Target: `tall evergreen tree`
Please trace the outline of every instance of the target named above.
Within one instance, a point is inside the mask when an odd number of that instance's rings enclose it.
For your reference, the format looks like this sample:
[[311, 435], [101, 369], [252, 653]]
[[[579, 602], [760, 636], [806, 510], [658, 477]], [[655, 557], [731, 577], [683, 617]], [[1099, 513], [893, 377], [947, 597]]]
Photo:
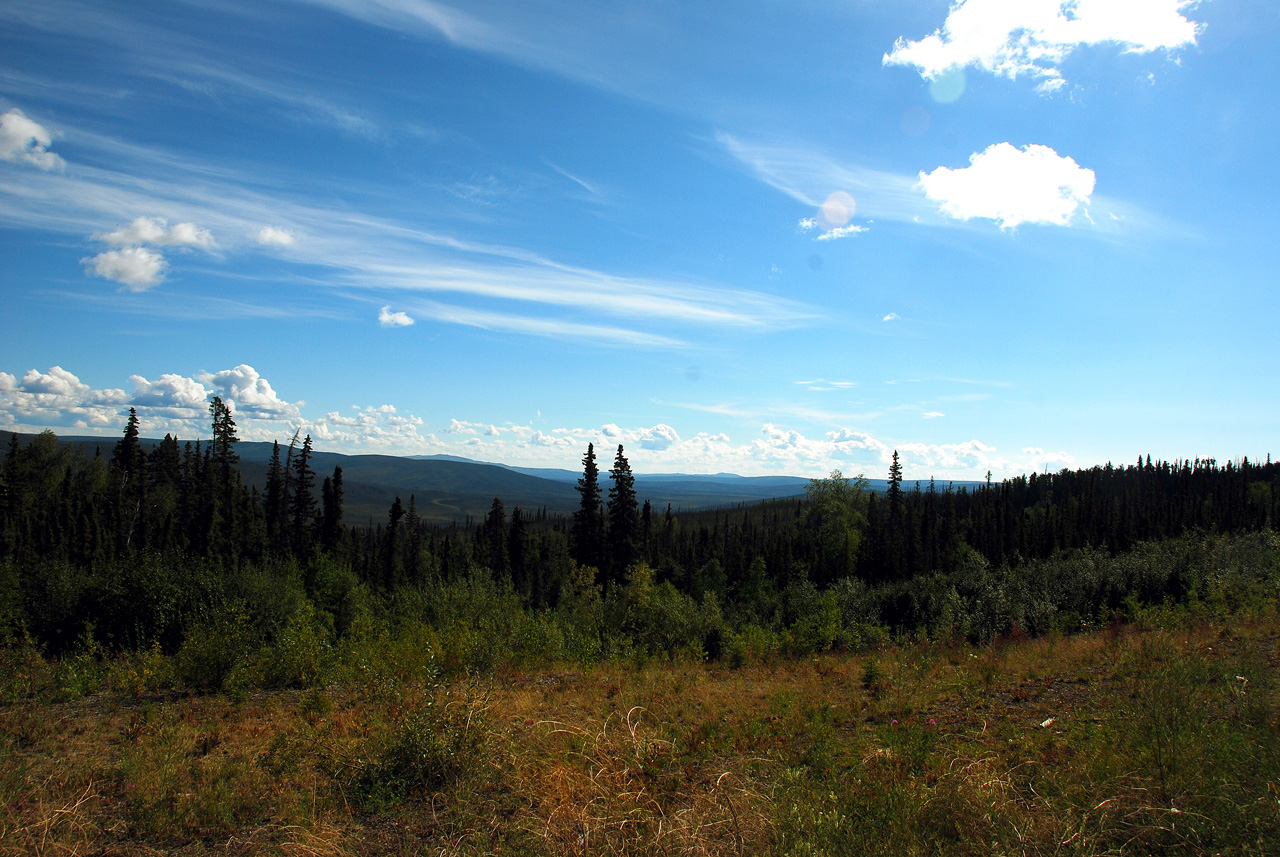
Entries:
[[211, 447], [213, 463], [217, 469], [216, 476], [221, 486], [229, 486], [232, 482], [232, 473], [240, 461], [234, 445], [238, 442], [237, 427], [230, 409], [218, 395], [211, 400], [210, 406], [213, 438]]
[[312, 443], [309, 433], [305, 438], [302, 448], [292, 459], [293, 479], [290, 513], [293, 547], [296, 554], [304, 555], [310, 550], [313, 539], [316, 514], [316, 502], [313, 494], [315, 475], [310, 464], [312, 453]]
[[572, 547], [571, 552], [574, 559], [581, 565], [599, 569], [604, 563], [605, 542], [604, 521], [602, 510], [602, 496], [598, 478], [599, 474], [592, 443], [583, 458], [584, 474], [578, 481], [576, 488], [580, 495], [580, 508], [574, 513], [571, 534]]
[[401, 521], [406, 514], [400, 497], [396, 496], [388, 514], [388, 524], [383, 571], [383, 583], [385, 588], [389, 593], [393, 590], [399, 577], [401, 532]]
[[136, 408], [130, 406], [128, 419], [124, 435], [117, 443], [113, 456], [113, 462], [126, 477], [132, 476], [140, 460], [142, 452], [140, 441], [139, 423]]
[[609, 490], [607, 540], [610, 564], [609, 577], [613, 580], [622, 580], [627, 570], [635, 561], [638, 524], [637, 498], [634, 486], [634, 478], [621, 443], [617, 449], [613, 467], [610, 472], [611, 486]]
[[[341, 466], [335, 466], [332, 477], [326, 477], [322, 486], [322, 509], [321, 542], [326, 551], [332, 551], [336, 548], [341, 536], [344, 498], [343, 475]], [[411, 511], [413, 508], [413, 501], [411, 496]]]
[[287, 531], [287, 499], [285, 493], [285, 476], [280, 458], [279, 443], [273, 440], [273, 449], [266, 476], [264, 506], [265, 524], [268, 543], [272, 549], [283, 552]]
[[892, 462], [889, 470], [888, 485], [888, 496], [891, 512], [895, 512], [900, 508], [903, 498], [903, 492], [901, 487], [902, 477], [902, 469], [896, 448], [892, 456]]
[[483, 532], [483, 547], [489, 567], [495, 579], [501, 580], [509, 576], [506, 537], [506, 518], [504, 504], [496, 496], [482, 528]]

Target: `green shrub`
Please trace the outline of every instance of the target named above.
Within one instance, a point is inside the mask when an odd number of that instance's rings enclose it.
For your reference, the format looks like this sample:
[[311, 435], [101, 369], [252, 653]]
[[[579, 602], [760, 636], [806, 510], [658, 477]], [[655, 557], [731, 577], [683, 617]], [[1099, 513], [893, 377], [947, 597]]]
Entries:
[[175, 677], [182, 687], [205, 691], [221, 690], [234, 669], [249, 657], [258, 640], [243, 605], [235, 604], [215, 610], [189, 627], [185, 638], [174, 660]]
[[351, 758], [331, 760], [330, 770], [345, 795], [366, 809], [384, 811], [408, 799], [428, 797], [435, 792], [455, 786], [464, 779], [475, 774], [483, 759], [485, 750], [484, 716], [486, 707], [484, 698], [451, 697], [448, 693], [437, 693], [425, 706], [411, 714], [386, 735], [371, 740]]

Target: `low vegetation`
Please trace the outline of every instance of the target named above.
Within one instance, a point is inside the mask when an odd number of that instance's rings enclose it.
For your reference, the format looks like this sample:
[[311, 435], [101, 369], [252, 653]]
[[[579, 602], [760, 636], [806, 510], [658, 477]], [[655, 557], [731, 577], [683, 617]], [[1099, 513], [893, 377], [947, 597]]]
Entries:
[[290, 682], [235, 679], [229, 692], [182, 693], [183, 657], [151, 650], [112, 657], [90, 647], [57, 661], [20, 645], [6, 651], [2, 674], [8, 703], [0, 708], [0, 853], [9, 854], [888, 854], [1275, 854], [1280, 847], [1280, 619], [1275, 597], [1255, 594], [1236, 605], [1154, 606], [1089, 633], [1002, 637], [977, 647], [957, 637], [884, 641], [862, 653], [830, 652], [804, 657], [750, 656], [740, 665], [704, 662], [694, 651], [657, 659], [635, 652], [583, 667], [564, 660], [528, 668], [509, 658], [481, 677], [459, 663], [446, 671], [438, 635], [421, 628], [371, 629], [343, 646], [300, 636]]
[[344, 526], [341, 471], [326, 479], [315, 504], [309, 439], [274, 457], [264, 498], [244, 487], [236, 469], [234, 420], [215, 399], [213, 444], [180, 449], [174, 438], [147, 452], [132, 420], [111, 461], [80, 459], [49, 433], [10, 448], [0, 469], [0, 854], [671, 854], [1100, 855], [1280, 853], [1280, 536], [1275, 532], [1280, 466], [1206, 462], [1109, 467], [958, 490], [903, 490], [896, 457], [883, 498], [837, 473], [812, 483], [805, 501], [658, 518], [637, 508], [628, 464], [619, 446], [606, 505], [589, 447], [574, 520], [506, 515], [500, 500], [477, 526], [430, 529], [397, 499], [385, 525]]

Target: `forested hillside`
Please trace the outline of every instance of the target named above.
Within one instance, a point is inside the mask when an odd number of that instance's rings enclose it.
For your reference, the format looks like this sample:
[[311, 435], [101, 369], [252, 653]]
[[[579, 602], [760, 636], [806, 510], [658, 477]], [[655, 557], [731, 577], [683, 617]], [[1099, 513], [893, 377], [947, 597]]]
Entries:
[[[799, 651], [824, 649], [906, 631], [959, 634], [979, 641], [1020, 629], [1033, 633], [1080, 628], [1133, 605], [1201, 598], [1214, 583], [1202, 561], [1223, 536], [1271, 531], [1276, 520], [1280, 465], [1247, 461], [1152, 461], [1022, 477], [975, 488], [903, 483], [896, 453], [882, 494], [838, 473], [810, 482], [805, 498], [684, 514], [637, 503], [635, 481], [621, 445], [605, 475], [588, 447], [573, 517], [521, 509], [494, 497], [487, 517], [471, 526], [425, 524], [414, 497], [397, 497], [380, 521], [345, 523], [343, 469], [318, 474], [309, 436], [273, 450], [263, 491], [246, 486], [240, 469], [235, 421], [225, 405], [213, 400], [211, 442], [181, 444], [170, 436], [148, 453], [139, 442], [136, 416], [108, 456], [87, 457], [48, 432], [22, 446], [14, 436], [0, 468], [0, 634], [10, 640], [25, 636], [55, 653], [89, 640], [110, 648], [179, 650], [200, 634], [235, 625], [247, 650], [272, 643], [302, 614], [318, 624], [330, 645], [370, 620], [386, 621], [411, 602], [430, 615], [454, 598], [465, 603], [440, 621], [469, 618], [475, 628], [515, 621], [537, 628], [549, 655], [595, 658], [635, 646], [655, 654], [697, 651], [715, 658], [754, 644]], [[209, 681], [217, 683], [236, 661], [234, 655]]]

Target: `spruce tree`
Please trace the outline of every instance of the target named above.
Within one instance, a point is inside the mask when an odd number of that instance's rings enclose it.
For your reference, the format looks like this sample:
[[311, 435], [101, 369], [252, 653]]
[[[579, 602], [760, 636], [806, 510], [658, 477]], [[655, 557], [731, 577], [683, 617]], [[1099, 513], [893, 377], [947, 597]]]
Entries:
[[601, 507], [601, 492], [593, 444], [589, 444], [583, 459], [584, 474], [578, 481], [576, 488], [580, 495], [580, 509], [574, 513], [571, 534], [571, 555], [581, 565], [599, 569], [604, 563], [604, 520]]
[[617, 449], [613, 468], [610, 472], [611, 486], [609, 490], [607, 539], [610, 563], [610, 579], [622, 580], [627, 570], [635, 561], [637, 529], [637, 500], [634, 484], [634, 478], [621, 443]]
[[293, 457], [293, 493], [290, 506], [290, 514], [292, 529], [292, 542], [295, 553], [300, 556], [309, 552], [313, 539], [313, 533], [316, 516], [316, 504], [313, 492], [315, 476], [310, 464], [312, 453], [312, 441], [308, 433], [299, 453]]
[[139, 462], [141, 454], [141, 445], [139, 439], [139, 421], [136, 408], [130, 407], [128, 420], [123, 438], [116, 445], [113, 456], [113, 462], [126, 477], [132, 476]]
[[[342, 466], [335, 466], [332, 477], [326, 477], [322, 487], [322, 511], [321, 542], [326, 551], [333, 551], [341, 538], [344, 496]], [[411, 496], [411, 511], [413, 508], [413, 501]]]

